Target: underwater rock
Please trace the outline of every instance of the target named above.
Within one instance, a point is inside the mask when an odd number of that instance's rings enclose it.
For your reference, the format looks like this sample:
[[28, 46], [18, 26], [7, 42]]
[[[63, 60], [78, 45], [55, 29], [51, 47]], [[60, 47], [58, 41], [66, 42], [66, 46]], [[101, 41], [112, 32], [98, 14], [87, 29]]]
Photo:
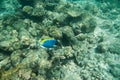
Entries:
[[110, 66], [110, 73], [112, 73], [112, 75], [116, 78], [120, 78], [120, 64], [119, 63], [115, 64], [116, 63], [111, 63]]
[[32, 72], [36, 75], [45, 75], [46, 74], [45, 69], [49, 69], [51, 66], [51, 62], [49, 61], [48, 60], [49, 55], [48, 54], [45, 50], [41, 48], [42, 49], [33, 50], [29, 50], [26, 54], [26, 58], [24, 58], [21, 62], [21, 64], [23, 64], [29, 67], [30, 69], [31, 67]]
[[[49, 26], [53, 24], [53, 21], [47, 18], [45, 18], [42, 22], [44, 26]], [[40, 27], [39, 26], [39, 28], [40, 28]], [[41, 26], [41, 28], [42, 28], [42, 27]]]
[[29, 26], [31, 26], [31, 20], [29, 19], [24, 19], [23, 22]]
[[79, 76], [80, 73], [79, 72], [81, 69], [72, 61], [68, 62], [70, 63], [66, 63], [68, 64], [62, 67], [62, 68], [64, 72], [63, 71], [64, 75], [63, 80], [82, 80], [81, 76]]
[[54, 11], [54, 8], [58, 5], [60, 0], [46, 0], [42, 1], [46, 4], [44, 4], [45, 7], [44, 8], [48, 11]]
[[72, 25], [72, 28], [76, 36], [77, 35], [83, 33], [88, 33], [93, 32], [95, 28], [97, 25], [96, 21], [95, 20], [91, 15], [91, 14], [85, 12], [81, 12], [80, 16], [76, 18], [72, 18], [70, 22], [69, 20], [71, 27]]
[[114, 67], [115, 68], [111, 68], [111, 72], [114, 77], [119, 78], [120, 74], [120, 68]]
[[44, 11], [44, 8], [41, 4], [40, 6], [35, 8], [34, 10], [33, 8], [33, 13], [32, 14], [33, 16], [37, 16], [40, 17], [45, 15], [46, 11], [45, 9]]
[[83, 22], [81, 29], [82, 32], [84, 33], [88, 33], [93, 32], [96, 26], [97, 26], [96, 21], [92, 18], [90, 19], [86, 22]]
[[16, 21], [12, 24], [15, 30], [20, 31], [23, 29], [26, 29], [27, 28], [27, 24], [23, 21], [25, 20], [18, 19], [20, 20]]
[[[92, 17], [95, 17], [91, 15], [93, 14], [86, 12], [88, 11], [82, 11], [80, 16], [81, 20], [84, 20], [82, 22], [86, 21], [92, 19], [93, 19], [93, 23], [95, 21], [96, 22], [94, 18]], [[88, 21], [88, 22], [89, 22], [90, 21]]]
[[18, 49], [21, 48], [16, 46], [16, 48], [14, 47], [13, 46], [14, 43], [18, 41], [18, 39], [17, 38], [13, 39], [15, 38], [12, 39], [3, 41], [0, 42], [0, 49], [9, 53], [12, 51], [16, 50], [14, 49]]
[[72, 17], [76, 17], [80, 16], [80, 12], [71, 10], [67, 12], [68, 15]]
[[[2, 69], [5, 70], [7, 66], [8, 67], [10, 68], [11, 67], [10, 62], [10, 61], [9, 57], [7, 57], [1, 61], [0, 62], [0, 74]], [[8, 69], [8, 68], [7, 67], [7, 69]]]
[[30, 69], [23, 69], [19, 70], [18, 74], [19, 72], [19, 77], [26, 80], [29, 80], [31, 77], [32, 70]]
[[18, 50], [17, 50], [13, 52], [10, 57], [11, 62], [12, 66], [15, 66], [21, 63], [22, 58], [21, 55], [23, 55], [22, 51]]
[[114, 26], [112, 26], [112, 22], [108, 20], [107, 22], [107, 20], [103, 22], [100, 26], [101, 29], [110, 29]]
[[63, 24], [67, 16], [66, 14], [62, 13], [55, 12], [49, 11], [47, 11], [48, 18], [53, 21], [56, 22], [54, 21], [58, 22], [59, 25], [59, 23]]
[[[31, 73], [31, 70], [29, 68], [25, 68], [25, 65], [18, 65], [19, 66], [13, 67], [11, 69], [4, 71], [1, 73], [1, 80], [7, 80], [7, 79], [12, 79], [13, 80], [13, 79], [27, 79], [30, 78], [30, 73]], [[24, 71], [24, 73], [21, 72]], [[21, 75], [21, 73], [23, 74]], [[26, 73], [24, 74], [24, 73]], [[26, 76], [25, 75], [26, 75]]]
[[87, 33], [85, 34], [81, 33], [75, 36], [79, 41], [85, 41], [86, 40], [91, 44], [95, 43], [96, 41], [93, 34], [89, 34]]
[[69, 46], [65, 46], [67, 47], [63, 47], [62, 49], [59, 49], [55, 51], [54, 50], [52, 56], [53, 54], [53, 59], [63, 59], [64, 61], [64, 59], [73, 57], [73, 52], [75, 52], [71, 49], [73, 48]]
[[15, 41], [12, 46], [14, 50], [17, 50], [21, 48], [21, 43], [19, 41]]
[[86, 4], [85, 9], [86, 11], [90, 11], [87, 13], [92, 13], [94, 15], [98, 13], [99, 11], [97, 10], [99, 10], [97, 6], [96, 5], [95, 1], [91, 1], [91, 3]]
[[0, 54], [0, 61], [1, 61], [7, 57], [7, 56], [3, 54], [5, 53], [1, 51]]
[[21, 47], [21, 45], [18, 38], [18, 32], [16, 30], [12, 30], [11, 33], [10, 33], [13, 39], [12, 42], [12, 46], [14, 50], [20, 49]]
[[108, 50], [107, 49], [104, 44], [100, 43], [102, 44], [98, 44], [95, 50], [96, 52], [101, 53], [106, 53], [104, 52]]
[[81, 22], [74, 23], [72, 21], [70, 25], [72, 26], [73, 32], [76, 34], [74, 35], [78, 35], [81, 34], [81, 30], [82, 24]]
[[58, 28], [54, 26], [50, 26], [49, 33], [49, 35], [55, 38], [56, 39], [62, 39], [62, 31]]
[[61, 32], [58, 28], [57, 30], [51, 32], [50, 35], [56, 39], [62, 39], [62, 30]]
[[[1, 80], [14, 79], [19, 79], [17, 74], [16, 71], [17, 70], [10, 70], [8, 71], [4, 71], [1, 76]], [[14, 77], [12, 76], [10, 75], [14, 75]]]
[[[41, 33], [42, 33], [43, 29], [44, 26], [39, 25], [39, 24], [32, 21], [28, 22], [30, 21], [26, 22], [29, 26], [30, 25], [30, 27], [28, 27], [28, 30], [31, 35], [31, 36], [36, 37], [38, 36], [38, 33], [40, 37], [40, 35], [43, 35], [39, 33]], [[31, 24], [29, 24], [29, 23], [30, 23]]]
[[36, 37], [37, 35], [37, 34], [36, 30], [37, 32], [36, 28], [34, 28], [30, 27], [29, 30], [28, 30], [31, 35]]
[[44, 15], [45, 15], [45, 11], [42, 5], [40, 5], [35, 7], [29, 6], [24, 6], [22, 10], [24, 10], [22, 11], [30, 15], [31, 16], [35, 16], [40, 17]]
[[56, 12], [61, 12], [66, 13], [67, 10], [69, 6], [70, 8], [70, 4], [65, 2], [64, 0], [60, 0], [60, 1], [59, 5], [56, 5], [54, 9], [55, 9]]
[[71, 43], [76, 43], [77, 41], [77, 39], [73, 36], [75, 36], [73, 31], [71, 27], [69, 26], [64, 26], [64, 29], [62, 29], [63, 37], [62, 41], [64, 45], [71, 45]]
[[20, 43], [24, 46], [29, 46], [31, 41], [30, 35], [31, 36], [29, 32], [25, 29], [21, 29], [19, 33], [19, 36], [18, 36], [20, 40]]
[[21, 64], [25, 64], [29, 66], [29, 67], [33, 67], [34, 66], [39, 65], [38, 68], [43, 67], [41, 68], [45, 68], [42, 66], [44, 66], [49, 62], [47, 61], [48, 55], [47, 53], [44, 49], [40, 48], [42, 49], [32, 50], [28, 50], [28, 51], [26, 54], [25, 52], [26, 58], [23, 59], [25, 60], [22, 60]]
[[86, 34], [81, 34], [83, 33], [79, 34], [75, 36], [78, 40], [83, 41], [89, 36]]
[[6, 51], [7, 50], [11, 47], [12, 43], [11, 45], [11, 41], [7, 40], [9, 41], [4, 41], [0, 42], [0, 49], [2, 49]]
[[28, 19], [24, 19], [24, 21], [22, 21], [26, 24], [26, 28], [23, 28], [29, 31], [27, 32], [29, 32], [31, 36], [36, 37], [38, 33], [42, 33], [39, 31], [41, 31], [41, 27], [38, 23], [31, 21], [33, 20]]
[[63, 66], [58, 66], [51, 69], [49, 73], [50, 75], [49, 74], [50, 78], [52, 78], [64, 80], [82, 80], [81, 76], [78, 75], [80, 75], [79, 71], [80, 73], [80, 69], [73, 61], [69, 61], [68, 63], [67, 61], [67, 64]]
[[[85, 59], [89, 58], [89, 57], [94, 58], [95, 57], [94, 54], [91, 53], [95, 53], [94, 52], [94, 45], [90, 43], [86, 40], [82, 40], [84, 41], [80, 41], [76, 44], [78, 45], [73, 45], [74, 50], [75, 50], [73, 54], [75, 55], [76, 64], [78, 64], [80, 66], [86, 65], [84, 64], [83, 64]], [[91, 54], [91, 56], [89, 55]], [[85, 58], [85, 57], [86, 57], [87, 58]]]
[[21, 36], [21, 44], [24, 46], [29, 46], [30, 44], [30, 40], [31, 40], [29, 36]]
[[[12, 26], [8, 26], [7, 26], [7, 30], [2, 30], [1, 34], [2, 32], [2, 34], [0, 38], [1, 42], [0, 43], [0, 48], [5, 51], [7, 52], [8, 50], [8, 52], [11, 51], [21, 48], [20, 47], [18, 36], [18, 32], [15, 30], [10, 27]], [[8, 28], [8, 27], [9, 27], [9, 31]]]
[[109, 47], [108, 45], [108, 49], [110, 52], [116, 54], [114, 53], [119, 54], [120, 54], [120, 46], [119, 39], [118, 41], [111, 43]]
[[70, 3], [69, 7], [66, 12], [70, 17], [76, 18], [80, 16], [81, 14], [81, 10], [82, 10], [80, 6], [76, 4], [77, 5], [71, 4]]
[[[48, 55], [46, 51], [44, 49], [32, 50], [28, 49], [27, 51], [26, 49], [22, 51], [20, 50], [14, 51], [11, 55], [9, 59], [7, 59], [9, 61], [6, 61], [6, 59], [2, 61], [0, 63], [1, 64], [0, 69], [4, 64], [4, 66], [9, 63], [11, 64], [11, 69], [8, 70], [1, 73], [3, 75], [1, 76], [3, 80], [6, 79], [27, 79], [25, 80], [32, 78], [37, 78], [37, 74], [38, 76], [41, 75], [45, 75], [46, 73], [45, 74], [45, 69], [51, 67], [51, 63], [46, 59], [48, 59]], [[7, 62], [2, 62], [5, 61]], [[18, 77], [15, 77], [16, 76]]]
[[47, 79], [43, 76], [39, 75], [35, 78], [32, 79], [35, 80], [40, 80], [38, 79], [42, 80], [46, 80]]
[[24, 11], [22, 12], [26, 12], [28, 14], [32, 14], [33, 10], [33, 7], [29, 6], [24, 6], [22, 10]]

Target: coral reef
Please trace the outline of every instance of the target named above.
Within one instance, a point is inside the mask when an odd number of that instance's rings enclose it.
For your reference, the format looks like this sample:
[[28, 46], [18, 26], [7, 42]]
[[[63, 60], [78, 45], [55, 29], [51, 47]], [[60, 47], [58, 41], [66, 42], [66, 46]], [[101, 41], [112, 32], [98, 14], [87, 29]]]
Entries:
[[[113, 0], [110, 1], [106, 0], [89, 0], [91, 1], [83, 0], [26, 0], [5, 0], [7, 1], [2, 0], [0, 3], [0, 9], [5, 11], [0, 12], [0, 80], [119, 80], [120, 78], [120, 20], [120, 11], [118, 3], [120, 3], [118, 0], [115, 1]], [[55, 48], [49, 49], [45, 49], [39, 46], [39, 41], [44, 38], [49, 38], [54, 38], [57, 42], [54, 47]], [[113, 5], [111, 3], [114, 1]], [[8, 13], [7, 11], [8, 8]]]

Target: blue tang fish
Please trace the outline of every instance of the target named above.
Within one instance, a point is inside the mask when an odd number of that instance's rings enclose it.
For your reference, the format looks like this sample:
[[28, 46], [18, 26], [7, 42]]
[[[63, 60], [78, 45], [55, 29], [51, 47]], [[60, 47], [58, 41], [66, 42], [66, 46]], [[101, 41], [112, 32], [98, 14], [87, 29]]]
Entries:
[[58, 41], [53, 38], [44, 38], [46, 39], [39, 40], [40, 46], [44, 48], [48, 48], [49, 49], [54, 48], [54, 47], [57, 42]]

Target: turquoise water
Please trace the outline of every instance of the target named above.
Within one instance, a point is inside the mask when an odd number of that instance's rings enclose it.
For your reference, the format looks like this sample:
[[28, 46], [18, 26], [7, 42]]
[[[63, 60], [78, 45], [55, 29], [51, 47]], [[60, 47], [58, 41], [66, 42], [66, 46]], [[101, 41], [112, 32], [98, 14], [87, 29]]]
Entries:
[[[120, 0], [1, 0], [0, 3], [0, 80], [120, 80]], [[49, 39], [56, 41], [54, 43], [50, 43], [51, 41], [44, 44], [49, 45], [51, 49], [42, 48], [46, 46], [40, 44]]]
[[1, 0], [0, 3], [0, 19], [4, 17], [7, 17], [7, 15], [10, 16], [14, 14], [15, 14], [15, 13], [17, 10], [18, 9], [22, 6], [17, 2], [19, 1], [15, 0]]

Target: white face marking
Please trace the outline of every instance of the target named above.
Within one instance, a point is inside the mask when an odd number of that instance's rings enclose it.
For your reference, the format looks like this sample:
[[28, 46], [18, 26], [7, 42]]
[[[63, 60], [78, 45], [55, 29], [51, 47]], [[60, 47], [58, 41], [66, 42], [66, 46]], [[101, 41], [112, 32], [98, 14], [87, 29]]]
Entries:
[[43, 46], [40, 46], [40, 47], [45, 49], [52, 50], [54, 48], [47, 48]]

